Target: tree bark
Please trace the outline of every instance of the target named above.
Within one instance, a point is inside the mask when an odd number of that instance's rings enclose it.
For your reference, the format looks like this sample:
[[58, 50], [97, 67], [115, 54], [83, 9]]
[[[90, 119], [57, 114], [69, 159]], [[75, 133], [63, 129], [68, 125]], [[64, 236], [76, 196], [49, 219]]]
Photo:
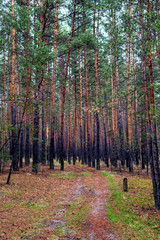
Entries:
[[50, 129], [51, 133], [50, 144], [50, 153], [49, 155], [50, 169], [54, 169], [54, 160], [53, 160], [55, 157], [55, 145], [54, 132], [55, 114], [55, 98], [56, 80], [56, 75], [57, 57], [57, 42], [58, 24], [58, 1], [56, 1], [55, 10], [55, 14], [54, 31], [54, 54], [53, 69], [53, 73], [51, 89], [51, 100], [50, 98], [52, 108], [51, 109], [51, 124]]
[[[100, 135], [99, 137], [100, 131], [99, 116], [98, 99], [98, 89], [99, 77], [98, 60], [98, 48], [97, 46], [94, 53], [94, 57], [95, 75], [95, 96], [96, 114], [96, 146], [96, 166], [97, 170], [100, 170], [100, 151], [99, 147]], [[97, 43], [98, 43], [99, 33], [99, 9], [98, 12], [97, 31], [97, 37], [95, 31], [96, 13], [96, 0], [94, 2], [95, 5], [93, 21], [93, 36], [97, 39]]]
[[[11, 146], [12, 159], [13, 165], [12, 163], [13, 169], [13, 170], [17, 171], [18, 169], [18, 154], [17, 156], [18, 150], [17, 138], [16, 127], [16, 102], [15, 104], [16, 96], [16, 38], [16, 31], [13, 25], [12, 25], [11, 32], [12, 49], [11, 62], [11, 69], [12, 67], [11, 74], [11, 83], [10, 87], [11, 101], [11, 111], [12, 121], [12, 125], [14, 129], [12, 131], [12, 148]], [[15, 20], [14, 7], [14, 0], [11, 0], [11, 10], [12, 24], [14, 24]]]
[[[69, 62], [70, 58], [70, 54], [71, 50], [69, 45], [69, 47], [67, 57], [66, 65], [65, 69], [65, 73], [64, 80], [62, 88], [62, 98], [61, 115], [61, 131], [60, 129], [61, 133], [61, 147], [60, 158], [61, 168], [60, 168], [63, 172], [64, 168], [64, 142], [63, 144], [64, 138], [63, 134], [64, 132], [64, 109], [65, 105], [66, 91], [66, 83], [68, 71]], [[73, 14], [72, 25], [70, 39], [70, 44], [73, 38], [74, 26], [75, 22], [76, 6], [76, 0], [74, 2], [74, 9]]]
[[[152, 61], [151, 44], [151, 32], [150, 23], [151, 5], [150, 0], [147, 0], [147, 30], [148, 50], [148, 60], [149, 76], [149, 80], [150, 100], [150, 109], [151, 113], [149, 117], [149, 131], [150, 129], [152, 135], [153, 132], [153, 141], [152, 139], [153, 146], [153, 152], [151, 152], [150, 159], [150, 164], [155, 166], [155, 173], [156, 189], [153, 189], [154, 193], [155, 200], [155, 204], [157, 209], [160, 210], [160, 178], [159, 159], [158, 151], [157, 136], [156, 130], [155, 111], [154, 93], [153, 82], [153, 65]], [[150, 141], [152, 138], [150, 135]], [[151, 146], [151, 141], [150, 144]], [[153, 153], [154, 151], [154, 155]]]

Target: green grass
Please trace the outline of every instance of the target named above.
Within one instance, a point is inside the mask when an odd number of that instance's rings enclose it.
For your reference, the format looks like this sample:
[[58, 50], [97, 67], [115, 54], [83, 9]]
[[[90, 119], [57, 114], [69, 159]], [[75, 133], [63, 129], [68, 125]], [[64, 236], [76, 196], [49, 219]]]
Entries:
[[46, 209], [47, 207], [47, 205], [40, 203], [29, 202], [24, 205], [31, 209], [41, 210], [42, 209]]
[[[66, 236], [70, 236], [71, 238], [71, 235], [75, 237], [75, 239], [84, 239], [82, 236], [83, 227], [83, 223], [85, 223], [89, 213], [90, 209], [90, 208], [88, 205], [88, 199], [84, 197], [79, 197], [69, 205], [66, 212], [61, 220], [65, 222], [64, 226], [58, 225], [53, 232], [50, 238], [50, 240], [53, 239], [65, 239]], [[60, 207], [62, 207], [61, 204]]]
[[71, 228], [72, 229], [76, 229], [76, 231], [81, 229], [81, 224], [85, 222], [90, 210], [90, 206], [89, 208], [87, 201], [87, 198], [83, 197], [84, 198], [80, 197], [75, 200], [77, 201], [72, 202], [65, 214], [64, 220], [68, 222]]
[[[110, 188], [109, 200], [107, 204], [107, 214], [110, 221], [114, 223], [115, 228], [115, 232], [118, 227], [122, 228], [121, 229], [121, 236], [125, 239], [129, 238], [139, 240], [152, 240], [150, 239], [156, 240], [160, 234], [160, 222], [158, 217], [158, 213], [156, 214], [153, 213], [154, 206], [153, 195], [151, 194], [152, 190], [152, 185], [150, 179], [142, 179], [135, 177], [131, 177], [128, 182], [129, 188], [129, 192], [123, 192], [122, 179], [118, 175], [114, 174], [106, 173], [101, 173], [107, 180], [109, 190]], [[151, 213], [148, 209], [152, 209]]]
[[92, 176], [92, 174], [87, 172], [82, 172], [82, 175], [85, 176]]
[[75, 179], [76, 178], [76, 174], [73, 172], [67, 172], [63, 171], [65, 172], [56, 172], [51, 175], [58, 178], [69, 179]]
[[78, 227], [79, 223], [85, 222], [85, 217], [86, 217], [89, 210], [89, 206], [87, 206], [86, 201], [87, 203], [87, 199], [85, 198], [81, 199], [83, 198], [80, 198], [76, 199], [76, 201], [72, 202], [70, 206], [65, 215], [65, 218], [66, 220], [67, 218], [71, 225], [74, 225]]

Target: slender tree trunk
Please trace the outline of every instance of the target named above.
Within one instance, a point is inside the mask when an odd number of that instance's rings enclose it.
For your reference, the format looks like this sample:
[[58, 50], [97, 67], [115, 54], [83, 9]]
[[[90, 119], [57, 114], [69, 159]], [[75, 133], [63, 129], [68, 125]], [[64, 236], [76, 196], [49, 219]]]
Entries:
[[[142, 13], [142, 0], [140, 0], [138, 1], [139, 5], [140, 23], [141, 34], [141, 38], [142, 56], [142, 60], [143, 78], [144, 86], [145, 100], [144, 98], [145, 104], [145, 118], [147, 118], [149, 109], [148, 96], [147, 76], [146, 71], [146, 62], [145, 47], [144, 30], [144, 21]], [[142, 164], [142, 168], [144, 169], [146, 163], [148, 166], [148, 154], [149, 154], [147, 146], [147, 138], [148, 138], [150, 138], [146, 136], [146, 128], [149, 130], [142, 116], [141, 133], [141, 146]], [[148, 140], [149, 143], [149, 139]]]
[[87, 165], [88, 153], [87, 154], [88, 139], [87, 129], [88, 123], [88, 89], [87, 74], [87, 52], [85, 48], [84, 50], [84, 73], [85, 77], [84, 88], [85, 100], [84, 115], [84, 137], [85, 141], [83, 142], [85, 142], [84, 149], [84, 161]]
[[[70, 58], [70, 54], [71, 50], [69, 45], [69, 49], [68, 51], [66, 64], [65, 71], [64, 82], [62, 88], [62, 98], [61, 115], [61, 148], [60, 157], [61, 169], [63, 172], [64, 168], [64, 138], [63, 134], [64, 132], [64, 109], [65, 105], [66, 89], [66, 83], [68, 71], [69, 62]], [[72, 41], [74, 29], [75, 20], [76, 8], [76, 0], [74, 2], [74, 7], [72, 23], [72, 27], [71, 31], [70, 42]]]
[[[151, 144], [151, 141], [149, 146], [151, 150], [152, 146], [151, 145], [153, 143], [153, 152], [151, 152], [150, 159], [150, 163], [151, 167], [153, 164], [155, 167], [155, 180], [154, 180], [156, 184], [156, 189], [153, 189], [154, 193], [155, 203], [157, 209], [160, 210], [160, 179], [159, 160], [158, 152], [157, 135], [156, 130], [155, 111], [154, 95], [153, 80], [153, 67], [151, 51], [151, 34], [150, 21], [151, 15], [150, 17], [151, 11], [151, 5], [150, 0], [147, 0], [147, 28], [148, 48], [148, 60], [149, 76], [149, 80], [150, 100], [150, 107], [151, 113], [149, 117], [150, 120], [149, 125], [149, 131], [150, 129], [152, 135], [153, 132], [153, 141], [151, 136], [150, 135], [150, 140], [151, 138], [152, 142]], [[154, 155], [153, 153], [154, 151]]]
[[127, 68], [126, 73], [126, 96], [127, 94], [126, 101], [126, 119], [127, 123], [126, 128], [126, 132], [127, 150], [127, 159], [129, 170], [129, 172], [133, 172], [133, 160], [131, 154], [132, 135], [132, 117], [131, 100], [130, 83], [130, 78], [131, 72], [130, 74], [131, 58], [131, 31], [130, 27], [131, 13], [131, 5], [130, 0], [128, 2], [129, 15], [128, 28], [129, 35], [128, 33], [128, 44], [126, 44], [126, 64]]
[[[115, 15], [112, 10], [111, 15], [112, 13], [113, 29], [113, 34], [114, 32], [112, 39], [110, 33], [112, 29], [109, 29], [109, 38], [110, 40], [114, 40], [114, 45], [109, 47], [110, 53], [109, 57], [110, 61], [111, 80], [111, 93], [112, 97], [111, 108], [111, 134], [110, 155], [111, 165], [115, 165], [113, 166], [117, 167], [117, 151], [116, 147], [117, 125], [117, 114], [116, 110], [117, 106], [117, 100], [116, 93], [117, 89], [116, 74], [116, 35], [115, 28], [116, 26]], [[113, 55], [112, 53], [113, 51]]]
[[34, 119], [34, 123], [33, 138], [34, 138], [33, 143], [33, 164], [32, 171], [37, 173], [38, 171], [39, 155], [39, 110], [38, 93], [37, 96], [35, 98], [35, 102]]
[[[157, 26], [158, 30], [158, 34], [157, 32], [158, 37], [157, 52], [158, 60], [159, 68], [160, 70], [160, 30]], [[159, 19], [160, 15], [159, 11], [160, 7], [160, 3], [159, 0], [156, 0], [156, 18]]]
[[6, 69], [5, 58], [5, 47], [3, 50], [3, 93], [4, 105], [3, 103], [4, 107], [4, 117], [5, 133], [5, 139], [8, 139], [7, 123], [7, 114], [6, 105], [7, 107], [6, 103], [7, 99], [6, 98], [6, 71], [5, 67]]
[[46, 163], [46, 132], [45, 117], [45, 86], [43, 86], [43, 89], [41, 94], [42, 104], [43, 102], [42, 109], [42, 146], [41, 146], [42, 148], [41, 161], [44, 166]]
[[133, 52], [133, 63], [134, 79], [134, 125], [135, 129], [134, 129], [135, 134], [134, 141], [134, 154], [136, 162], [137, 167], [139, 164], [139, 142], [138, 127], [137, 111], [138, 109], [137, 95], [136, 82], [136, 68], [135, 61], [134, 48], [134, 44], [132, 48]]
[[[16, 97], [15, 98], [16, 92], [16, 41], [15, 43], [16, 33], [15, 28], [12, 26], [11, 30], [12, 48], [11, 65], [11, 69], [12, 67], [11, 74], [11, 87], [10, 85], [11, 90], [10, 95], [11, 93], [11, 107], [12, 125], [15, 129], [13, 130], [12, 131], [12, 148], [11, 152], [12, 154], [13, 170], [18, 170], [18, 154], [17, 156], [18, 150], [17, 135], [16, 130], [16, 105], [15, 101]], [[12, 24], [14, 24], [15, 20], [14, 21], [15, 16], [14, 15], [14, 0], [11, 0], [11, 7]]]
[[[100, 156], [99, 147], [100, 135], [99, 137], [100, 132], [99, 115], [99, 110], [97, 104], [98, 106], [98, 84], [99, 80], [98, 63], [98, 46], [95, 50], [94, 57], [95, 74], [95, 97], [96, 113], [96, 166], [97, 170], [100, 170]], [[93, 36], [96, 37], [95, 29], [96, 15], [96, 0], [95, 1], [95, 6], [93, 22]], [[97, 33], [97, 41], [98, 43], [99, 33], [99, 14], [98, 12]]]
[[[74, 101], [73, 114], [74, 118], [73, 116], [73, 138], [72, 136], [73, 142], [73, 165], [75, 165], [76, 161], [77, 150], [76, 145], [76, 139], [77, 135], [76, 137], [77, 120], [77, 78], [76, 73], [75, 71], [74, 86]], [[75, 68], [76, 70], [76, 66], [77, 62], [75, 62]]]
[[68, 93], [68, 163], [71, 164], [71, 127], [72, 129], [71, 124], [71, 110], [70, 95], [70, 87], [71, 89], [70, 80], [70, 67], [69, 69], [69, 78]]
[[54, 163], [53, 159], [55, 158], [55, 146], [54, 131], [55, 113], [55, 97], [56, 79], [56, 75], [57, 57], [57, 42], [58, 24], [58, 1], [56, 1], [55, 10], [55, 14], [54, 31], [54, 52], [55, 56], [53, 64], [53, 75], [52, 79], [51, 94], [51, 100], [50, 98], [52, 108], [51, 111], [51, 131], [50, 148], [50, 155], [49, 153], [50, 160], [49, 158], [50, 165], [50, 169], [54, 169]]
[[24, 149], [24, 132], [22, 128], [21, 132], [20, 141], [20, 163], [19, 167], [22, 168], [23, 168], [23, 163]]
[[[42, 74], [42, 79], [40, 84], [42, 85], [40, 86], [41, 92], [41, 96], [42, 106], [40, 106], [40, 110], [41, 114], [40, 114], [41, 116], [39, 120], [40, 120], [40, 131], [39, 136], [42, 140], [43, 141], [39, 143], [41, 147], [40, 149], [41, 151], [41, 157], [40, 161], [41, 161], [43, 165], [45, 165], [45, 161], [46, 147], [46, 133], [45, 116], [44, 117], [45, 109], [44, 111], [45, 103], [45, 89], [46, 81], [45, 76], [46, 72], [47, 64], [44, 64], [41, 74]], [[46, 25], [45, 24], [45, 18], [43, 12], [44, 4], [44, 0], [41, 0], [40, 4], [42, 11], [41, 15], [40, 16], [41, 29], [42, 33], [41, 34], [40, 40], [44, 45], [44, 41], [46, 45], [47, 43], [47, 42], [45, 38]]]
[[81, 161], [82, 160], [83, 154], [83, 139], [82, 124], [82, 85], [81, 70], [81, 52], [79, 47], [79, 85], [80, 103], [79, 102], [80, 106], [79, 110], [80, 112], [80, 117], [79, 115], [80, 123], [80, 153], [79, 157]]
[[[30, 131], [29, 127], [30, 121], [30, 113], [31, 99], [30, 101], [31, 93], [31, 74], [30, 63], [27, 62], [27, 65], [25, 69], [26, 79], [25, 78], [26, 86], [26, 101], [27, 105], [26, 110], [26, 131], [25, 148], [25, 165], [28, 166], [30, 162], [30, 140], [29, 142], [30, 136]], [[27, 43], [25, 47], [25, 52], [27, 59], [28, 62], [29, 60], [30, 54], [29, 50], [30, 40], [30, 33], [29, 18], [29, 14], [30, 8], [29, 3], [30, 5], [30, 0], [27, 0], [27, 14], [28, 12], [27, 19], [27, 28], [26, 33], [27, 39]]]

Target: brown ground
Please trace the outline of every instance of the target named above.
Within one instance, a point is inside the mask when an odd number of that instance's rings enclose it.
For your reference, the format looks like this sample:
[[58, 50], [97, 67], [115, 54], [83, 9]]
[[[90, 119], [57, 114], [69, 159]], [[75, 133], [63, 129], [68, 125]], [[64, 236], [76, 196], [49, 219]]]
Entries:
[[[42, 239], [46, 240], [53, 239], [70, 239], [101, 240], [120, 239], [112, 233], [112, 224], [107, 220], [106, 209], [108, 191], [105, 178], [102, 176], [101, 172], [86, 166], [75, 166], [65, 167], [65, 173], [75, 172], [75, 179], [59, 177], [59, 173], [61, 174], [58, 167], [53, 172], [47, 169], [49, 167], [42, 167], [38, 175], [31, 174], [31, 169], [25, 168], [18, 173], [12, 175], [10, 186], [5, 186], [6, 177], [6, 173], [0, 177], [1, 190], [0, 198], [2, 205], [0, 208], [0, 218], [1, 222], [0, 227], [0, 239], [32, 239], [37, 240]], [[71, 204], [79, 199], [81, 200], [80, 207], [87, 204], [90, 210], [85, 222], [80, 222], [80, 227], [76, 230], [74, 227], [74, 231], [69, 231], [59, 236], [56, 232], [57, 226], [62, 226], [66, 229], [68, 223], [65, 217], [65, 214], [68, 210]], [[86, 177], [82, 172], [89, 173]], [[75, 211], [73, 211], [69, 216], [73, 216]], [[83, 202], [84, 199], [88, 199], [87, 200]]]
[[106, 207], [108, 191], [105, 180], [102, 176], [100, 172], [99, 173], [98, 171], [94, 173], [94, 178], [90, 178], [90, 181], [88, 181], [88, 185], [94, 190], [94, 194], [92, 199], [91, 202], [91, 214], [89, 215], [88, 222], [90, 223], [89, 234], [89, 240], [97, 239], [101, 240], [112, 239], [119, 239], [119, 238], [113, 235], [112, 232], [112, 227], [110, 223], [107, 218], [106, 211]]

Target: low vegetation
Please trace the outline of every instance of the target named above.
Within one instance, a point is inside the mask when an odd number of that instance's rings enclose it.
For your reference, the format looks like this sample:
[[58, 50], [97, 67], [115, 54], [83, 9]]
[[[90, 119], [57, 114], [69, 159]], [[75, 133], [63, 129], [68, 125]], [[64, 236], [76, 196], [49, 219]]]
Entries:
[[[114, 236], [118, 236], [125, 240], [131, 239], [134, 240], [158, 240], [160, 235], [160, 213], [155, 209], [152, 185], [152, 181], [146, 176], [134, 176], [127, 173], [119, 173], [102, 171], [102, 173], [82, 165], [74, 167], [66, 165], [63, 173], [58, 170], [59, 166], [55, 166], [54, 171], [50, 171], [47, 166], [40, 166], [40, 171], [36, 174], [31, 172], [31, 167], [27, 167], [13, 175], [12, 181], [10, 185], [6, 185], [6, 181], [7, 174], [3, 173], [0, 177], [0, 199], [1, 203], [0, 208], [0, 239], [7, 240], [13, 240], [28, 239], [32, 240], [45, 239], [53, 240], [68, 239], [82, 239], [87, 240], [90, 223], [90, 214], [92, 211], [92, 207], [91, 203], [94, 197], [97, 200], [96, 190], [94, 191], [94, 184], [96, 174], [100, 175], [102, 180], [106, 179], [107, 188], [110, 190], [107, 198], [106, 196], [106, 204], [107, 208], [106, 213], [111, 224], [108, 234], [113, 232]], [[128, 192], [123, 192], [123, 179], [126, 176], [128, 180]], [[98, 226], [94, 225], [95, 229]]]
[[82, 172], [82, 175], [85, 176], [91, 176], [91, 173], [86, 172]]
[[155, 240], [159, 239], [160, 233], [160, 213], [154, 209], [154, 200], [151, 180], [149, 178], [145, 178], [134, 176], [128, 176], [128, 192], [123, 192], [123, 178], [124, 176], [114, 173], [103, 172], [102, 174], [106, 179], [108, 186], [109, 190], [109, 198], [107, 201], [107, 212], [109, 220], [113, 222], [114, 229], [117, 234], [117, 229], [123, 238], [124, 239], [147, 240]]

